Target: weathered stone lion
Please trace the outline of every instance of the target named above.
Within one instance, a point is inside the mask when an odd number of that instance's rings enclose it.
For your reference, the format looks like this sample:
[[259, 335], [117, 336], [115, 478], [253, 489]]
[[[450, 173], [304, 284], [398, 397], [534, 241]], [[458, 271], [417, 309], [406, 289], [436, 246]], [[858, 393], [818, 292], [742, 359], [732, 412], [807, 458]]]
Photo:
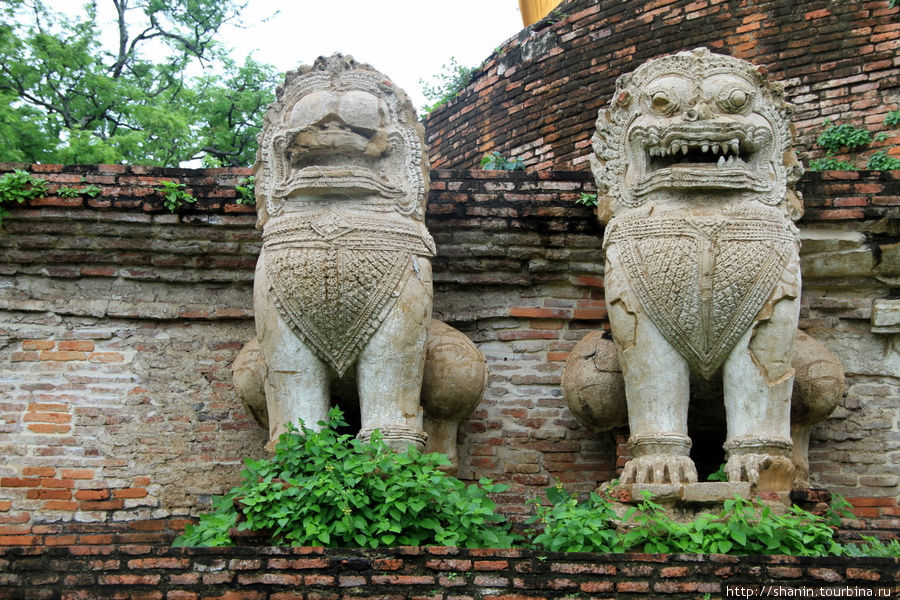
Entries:
[[[436, 247], [423, 222], [429, 165], [423, 149], [422, 130], [408, 97], [378, 70], [337, 54], [288, 74], [266, 116], [255, 167], [258, 225], [264, 236], [254, 282], [254, 303], [258, 340], [248, 344], [234, 365], [235, 383], [250, 411], [269, 428], [271, 449], [287, 422], [304, 421], [309, 427], [324, 419], [333, 401], [359, 405], [360, 437], [366, 439], [377, 428], [391, 447], [425, 446], [427, 429], [434, 430], [429, 448], [456, 456], [456, 424], [466, 417], [480, 398], [485, 384], [485, 358], [463, 334], [431, 319], [432, 297], [431, 262]], [[420, 402], [423, 378], [430, 382], [424, 392], [425, 416]]]
[[[792, 188], [802, 171], [792, 150], [791, 106], [784, 101], [781, 87], [767, 81], [762, 71], [747, 62], [699, 49], [649, 61], [619, 80], [610, 108], [599, 112], [593, 144], [592, 168], [600, 191], [599, 218], [607, 224], [604, 241], [606, 302], [616, 351], [612, 354], [596, 337], [590, 341], [607, 360], [592, 371], [567, 365], [564, 376], [568, 399], [576, 411], [595, 413], [587, 421], [621, 421], [625, 414], [616, 396], [622, 393], [609, 375], [621, 369], [633, 458], [625, 465], [622, 482], [687, 483], [697, 479], [687, 424], [691, 379], [721, 381], [726, 423], [726, 471], [730, 481], [748, 481], [767, 489], [789, 489], [794, 472], [791, 437], [792, 357], [800, 306], [799, 238], [792, 221], [800, 216], [802, 204]], [[575, 396], [600, 377], [610, 394], [596, 405]], [[826, 415], [841, 396], [841, 382], [828, 391]], [[583, 346], [575, 351], [570, 362], [587, 355]]]

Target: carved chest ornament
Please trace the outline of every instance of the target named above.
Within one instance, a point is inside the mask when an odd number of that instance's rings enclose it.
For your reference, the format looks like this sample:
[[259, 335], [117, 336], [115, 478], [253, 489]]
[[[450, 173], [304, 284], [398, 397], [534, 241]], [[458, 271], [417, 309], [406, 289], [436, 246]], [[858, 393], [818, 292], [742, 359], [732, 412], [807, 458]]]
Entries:
[[616, 244], [633, 288], [646, 312], [670, 342], [696, 371], [708, 379], [715, 373], [735, 344], [753, 322], [788, 263], [798, 244], [798, 232], [792, 224], [764, 213], [745, 211], [728, 211], [720, 217], [670, 218], [615, 218], [607, 228], [604, 245]]

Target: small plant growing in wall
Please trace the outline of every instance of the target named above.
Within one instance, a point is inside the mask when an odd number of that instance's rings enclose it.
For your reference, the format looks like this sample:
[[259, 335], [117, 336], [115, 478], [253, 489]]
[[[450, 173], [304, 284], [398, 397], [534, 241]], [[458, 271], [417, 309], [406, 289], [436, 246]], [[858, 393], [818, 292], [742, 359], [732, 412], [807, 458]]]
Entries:
[[184, 535], [174, 541], [177, 546], [210, 546], [233, 545], [227, 531], [236, 525], [238, 530], [270, 531], [272, 543], [300, 546], [371, 547], [406, 545], [438, 545], [468, 547], [509, 547], [517, 541], [504, 517], [497, 514], [488, 493], [504, 491], [508, 487], [482, 479], [479, 485], [467, 485], [439, 469], [450, 463], [439, 454], [422, 454], [413, 448], [398, 454], [389, 449], [376, 434], [369, 443], [336, 431], [346, 424], [340, 411], [335, 407], [318, 432], [301, 425], [281, 435], [274, 458], [267, 460], [247, 460], [242, 482], [214, 505], [216, 511], [201, 516], [199, 523], [187, 527]]
[[[879, 142], [888, 138], [888, 133], [880, 132], [874, 135], [868, 129], [847, 124], [836, 125], [826, 119], [823, 123], [825, 129], [817, 139], [817, 145], [825, 149], [826, 153], [825, 157], [809, 161], [809, 171], [844, 170], [854, 170], [858, 168], [852, 163], [836, 159], [834, 155], [843, 149], [852, 152], [867, 147], [874, 141]], [[891, 170], [900, 169], [900, 159], [888, 155], [888, 150], [879, 150], [869, 157], [864, 168], [871, 170]], [[889, 111], [883, 123], [890, 128], [900, 125], [900, 111]]]
[[236, 201], [237, 204], [252, 206], [256, 205], [255, 192], [255, 176], [251, 175], [238, 181], [238, 183], [235, 187], [238, 194]]
[[420, 79], [419, 83], [424, 97], [433, 103], [423, 108], [423, 113], [428, 114], [456, 97], [469, 83], [479, 67], [466, 67], [459, 64], [454, 57], [450, 57], [449, 64], [444, 64], [440, 73], [433, 78], [434, 83], [428, 84]]
[[872, 170], [879, 170], [883, 171], [888, 170], [896, 170], [900, 169], [900, 159], [888, 155], [886, 150], [880, 150], [869, 157], [866, 166], [867, 169]]
[[524, 162], [521, 158], [509, 159], [502, 156], [496, 150], [483, 156], [480, 163], [480, 167], [484, 170], [507, 170], [505, 171], [525, 170]]
[[34, 177], [26, 171], [17, 169], [12, 172], [7, 173], [0, 177], [0, 222], [8, 214], [3, 205], [22, 204], [29, 200], [48, 195], [48, 184], [45, 180]]
[[[102, 191], [101, 187], [95, 184], [90, 184], [79, 188], [68, 186], [62, 186], [56, 192], [58, 196], [65, 198], [83, 197], [94, 198], [100, 195]], [[85, 182], [84, 177], [81, 182]]]
[[849, 124], [835, 125], [827, 119], [822, 123], [826, 130], [817, 138], [817, 144], [826, 150], [828, 154], [836, 154], [841, 148], [845, 147], [849, 150], [853, 150], [868, 145], [872, 140], [872, 134], [868, 129], [856, 127]]
[[196, 202], [195, 198], [185, 190], [186, 186], [182, 184], [171, 181], [162, 181], [160, 187], [154, 190], [163, 195], [164, 201], [164, 205], [170, 212], [174, 212], [178, 209], [188, 204]]
[[598, 204], [598, 198], [597, 194], [593, 194], [587, 193], [582, 192], [579, 197], [574, 201], [578, 204], [581, 204], [590, 207], [596, 207]]

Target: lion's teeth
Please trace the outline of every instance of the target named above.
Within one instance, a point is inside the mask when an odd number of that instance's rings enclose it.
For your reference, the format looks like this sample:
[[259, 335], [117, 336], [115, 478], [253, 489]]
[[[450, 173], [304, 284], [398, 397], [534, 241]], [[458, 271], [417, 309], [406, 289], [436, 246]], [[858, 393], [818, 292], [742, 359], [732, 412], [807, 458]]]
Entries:
[[717, 166], [720, 168], [724, 167], [726, 163], [725, 157], [720, 155], [719, 160], [718, 158]]
[[702, 152], [706, 153], [709, 149], [709, 144], [705, 142], [701, 144], [701, 146]]
[[735, 139], [730, 142], [730, 148], [732, 152], [735, 156], [739, 154], [739, 143], [737, 139]]
[[719, 144], [714, 143], [712, 146], [713, 153], [718, 154], [720, 149], [720, 148]]
[[686, 155], [688, 152], [688, 146], [685, 144], [681, 144], [680, 149], [683, 155]]

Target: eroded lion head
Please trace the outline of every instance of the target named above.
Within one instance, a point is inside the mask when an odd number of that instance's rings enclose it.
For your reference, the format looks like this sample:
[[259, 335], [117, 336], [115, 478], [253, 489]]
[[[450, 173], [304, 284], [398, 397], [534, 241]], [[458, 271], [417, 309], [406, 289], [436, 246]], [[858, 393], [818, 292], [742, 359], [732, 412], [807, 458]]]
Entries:
[[782, 86], [768, 81], [760, 69], [747, 62], [700, 48], [650, 61], [618, 79], [614, 96], [608, 109], [599, 111], [593, 143], [592, 168], [600, 193], [605, 199], [598, 212], [602, 220], [627, 209], [674, 199], [701, 200], [713, 197], [755, 200], [771, 206], [786, 204], [785, 211], [793, 218], [799, 217], [799, 202], [791, 188], [803, 171], [792, 151], [793, 131], [789, 121], [794, 108], [784, 100]]
[[428, 180], [428, 166], [423, 147], [423, 132], [409, 98], [384, 75], [368, 65], [355, 62], [352, 57], [335, 54], [286, 74], [285, 83], [277, 89], [277, 98], [265, 115], [255, 170], [260, 226], [270, 217], [280, 214], [292, 197], [307, 202], [362, 202], [370, 210], [392, 210], [419, 220], [424, 219], [424, 203]]

